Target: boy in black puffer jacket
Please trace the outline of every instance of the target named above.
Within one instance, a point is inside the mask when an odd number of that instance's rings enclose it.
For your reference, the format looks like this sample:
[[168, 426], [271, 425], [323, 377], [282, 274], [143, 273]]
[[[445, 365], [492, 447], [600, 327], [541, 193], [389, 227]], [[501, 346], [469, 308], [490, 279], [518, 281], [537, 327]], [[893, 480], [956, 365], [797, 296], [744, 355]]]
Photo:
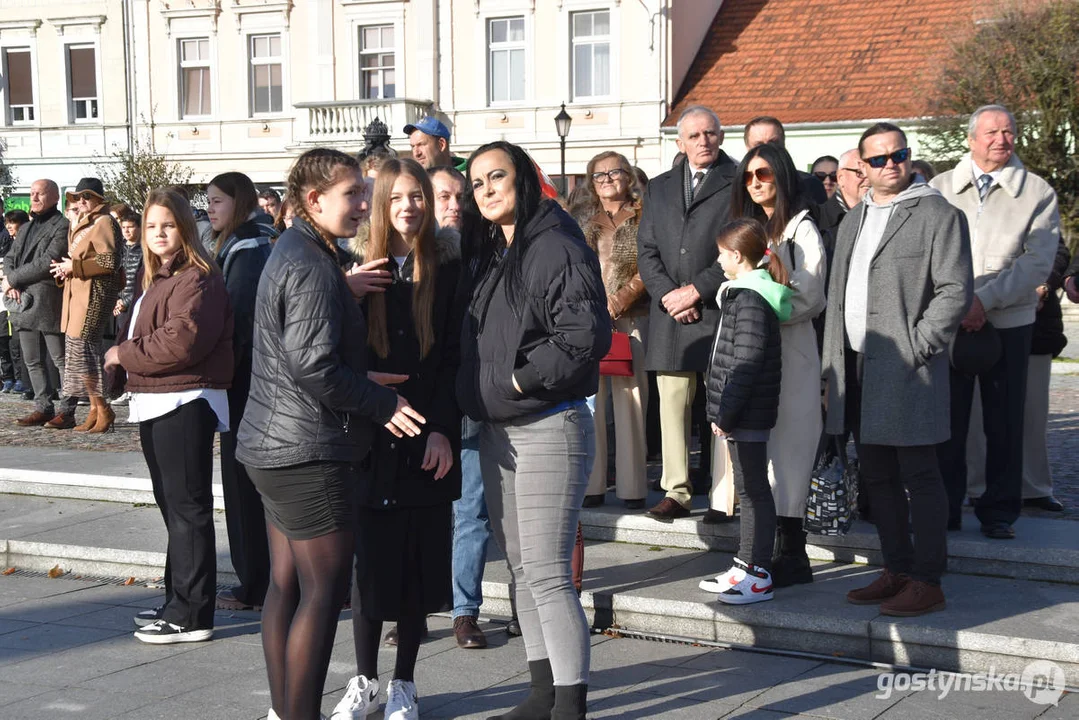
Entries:
[[724, 227], [717, 240], [720, 264], [729, 280], [718, 291], [721, 315], [706, 380], [708, 417], [713, 433], [727, 442], [742, 513], [740, 545], [732, 567], [720, 575], [700, 581], [700, 588], [717, 594], [722, 603], [747, 604], [772, 599], [771, 561], [776, 525], [776, 512], [767, 472], [767, 441], [777, 419], [782, 367], [780, 325], [791, 313], [791, 290], [787, 285], [788, 277], [782, 262], [769, 249], [768, 238], [761, 223], [752, 219], [739, 219]]

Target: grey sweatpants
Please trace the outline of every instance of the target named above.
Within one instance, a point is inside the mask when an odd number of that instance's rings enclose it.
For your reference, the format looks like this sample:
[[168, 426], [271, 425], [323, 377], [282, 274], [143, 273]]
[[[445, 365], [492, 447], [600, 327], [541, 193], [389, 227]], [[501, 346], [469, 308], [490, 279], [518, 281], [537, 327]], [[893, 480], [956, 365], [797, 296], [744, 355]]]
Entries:
[[594, 425], [591, 413], [583, 401], [568, 410], [541, 417], [532, 416], [505, 423], [484, 423], [480, 435], [480, 460], [490, 521], [496, 540], [507, 556], [515, 582], [517, 610], [528, 661], [550, 658], [555, 685], [587, 684], [590, 659], [590, 641], [587, 620], [571, 580], [571, 557], [575, 543], [578, 520], [595, 453]]

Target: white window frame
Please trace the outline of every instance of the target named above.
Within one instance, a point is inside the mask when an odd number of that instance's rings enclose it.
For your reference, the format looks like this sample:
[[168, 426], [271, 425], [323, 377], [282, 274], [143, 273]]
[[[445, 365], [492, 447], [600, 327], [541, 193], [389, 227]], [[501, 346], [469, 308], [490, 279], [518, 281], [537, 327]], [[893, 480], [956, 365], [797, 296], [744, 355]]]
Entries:
[[[590, 9], [570, 10], [568, 19], [569, 37], [569, 94], [573, 102], [602, 100], [606, 100], [612, 97], [615, 77], [614, 66], [614, 14], [610, 8], [588, 8]], [[608, 60], [607, 77], [608, 91], [604, 93], [594, 93], [587, 95], [578, 93], [576, 85], [576, 73], [577, 47], [586, 45], [593, 46], [606, 43], [608, 50]], [[582, 15], [593, 15], [597, 13], [608, 13], [608, 34], [604, 36], [592, 35], [579, 40], [575, 34], [575, 17]], [[596, 83], [595, 62], [595, 55], [593, 49], [592, 82], [594, 88]]]
[[[215, 35], [208, 33], [203, 34], [174, 35], [173, 42], [176, 61], [175, 65], [177, 73], [177, 116], [180, 121], [203, 120], [215, 117], [215, 113], [219, 112], [219, 100], [217, 91], [216, 74], [217, 64]], [[184, 69], [197, 67], [209, 69], [207, 74], [210, 84], [210, 112], [202, 114], [185, 114], [185, 94]], [[206, 41], [208, 58], [204, 61], [183, 61], [183, 42]]]
[[[0, 83], [4, 98], [3, 106], [4, 114], [3, 120], [5, 125], [15, 127], [36, 126], [40, 124], [40, 95], [37, 80], [37, 56], [35, 43], [27, 42], [0, 46], [0, 70], [3, 74], [3, 83]], [[12, 105], [10, 98], [8, 76], [8, 53], [24, 51], [29, 54], [31, 90], [33, 102], [29, 105]], [[15, 109], [24, 110], [29, 107], [31, 117], [27, 119], [24, 115], [21, 119], [15, 120]]]
[[[357, 94], [361, 100], [392, 100], [401, 98], [399, 77], [403, 76], [399, 69], [399, 61], [402, 55], [399, 49], [400, 30], [394, 22], [373, 22], [357, 24], [356, 44], [357, 50], [356, 58], [358, 75]], [[379, 65], [376, 71], [365, 69], [362, 60], [365, 55], [382, 55], [387, 48], [381, 47], [381, 31], [388, 28], [393, 31], [393, 44], [392, 51], [394, 59], [393, 67]], [[363, 37], [365, 30], [378, 28], [380, 32], [380, 47], [373, 51], [365, 51]], [[366, 79], [368, 72], [378, 72], [380, 97], [363, 97], [367, 87]], [[390, 68], [394, 74], [394, 95], [390, 97], [384, 97], [385, 83], [385, 71]]]
[[[500, 14], [483, 17], [483, 46], [486, 81], [485, 98], [487, 107], [504, 107], [526, 104], [531, 94], [530, 89], [531, 45], [529, 16], [525, 14]], [[520, 50], [523, 54], [522, 68], [524, 68], [523, 89], [522, 97], [498, 100], [494, 99], [493, 75], [494, 61], [494, 51], [511, 51]], [[523, 40], [498, 42], [497, 47], [492, 40], [492, 26], [493, 22], [518, 20], [522, 21]]]
[[[63, 62], [66, 69], [67, 85], [68, 115], [70, 124], [103, 124], [102, 81], [101, 56], [99, 44], [96, 40], [85, 39], [87, 40], [75, 40], [62, 44]], [[74, 98], [73, 91], [70, 62], [70, 54], [71, 49], [90, 49], [94, 51], [95, 77], [95, 90], [96, 94], [94, 97]], [[78, 118], [78, 105], [80, 103], [93, 103], [97, 111], [96, 116], [91, 116], [88, 111], [86, 118]], [[91, 106], [87, 105], [87, 110]]]
[[[251, 117], [272, 117], [284, 114], [286, 106], [286, 73], [285, 60], [287, 56], [287, 47], [285, 33], [267, 31], [265, 32], [252, 32], [246, 36], [247, 41], [248, 71], [249, 112]], [[255, 66], [268, 66], [276, 65], [280, 66], [281, 84], [281, 108], [276, 110], [272, 109], [272, 92], [271, 95], [271, 109], [262, 111], [257, 109], [256, 104]], [[264, 58], [256, 58], [254, 54], [254, 43], [257, 38], [277, 37], [279, 45], [280, 54], [276, 56], [268, 56]]]

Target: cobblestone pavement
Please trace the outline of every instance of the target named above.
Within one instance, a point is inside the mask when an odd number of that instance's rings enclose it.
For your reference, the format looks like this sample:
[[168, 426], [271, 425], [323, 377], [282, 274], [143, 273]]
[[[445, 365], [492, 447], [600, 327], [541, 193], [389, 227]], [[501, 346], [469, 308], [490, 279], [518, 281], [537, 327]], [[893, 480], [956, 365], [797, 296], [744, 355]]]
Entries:
[[[1079, 473], [1076, 469], [1079, 464], [1079, 375], [1053, 375], [1051, 383], [1050, 416], [1047, 437], [1050, 464], [1054, 479], [1055, 495], [1066, 505], [1065, 518], [1079, 521]], [[111, 451], [141, 451], [136, 425], [126, 423], [128, 412], [126, 407], [117, 407], [117, 421], [114, 432], [99, 435], [14, 426], [14, 421], [33, 410], [32, 403], [12, 394], [0, 394], [0, 445], [59, 447], [69, 449]], [[659, 463], [650, 463], [649, 479], [658, 479], [661, 469]], [[80, 421], [84, 418], [88, 408], [80, 405], [77, 416]], [[1057, 514], [1027, 510], [1032, 513], [1052, 517], [1061, 517]]]

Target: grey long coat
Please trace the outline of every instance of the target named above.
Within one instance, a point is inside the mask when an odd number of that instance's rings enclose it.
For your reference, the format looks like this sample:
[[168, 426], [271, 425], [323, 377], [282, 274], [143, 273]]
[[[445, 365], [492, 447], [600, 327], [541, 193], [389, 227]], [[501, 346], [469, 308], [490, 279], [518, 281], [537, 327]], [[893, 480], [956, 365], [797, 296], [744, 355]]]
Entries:
[[[870, 266], [861, 414], [861, 443], [895, 446], [916, 446], [936, 444], [950, 439], [949, 369], [948, 348], [973, 299], [973, 281], [969, 235], [965, 217], [938, 194], [900, 201], [894, 209]], [[846, 393], [844, 301], [852, 252], [866, 211], [862, 202], [846, 215], [838, 231], [827, 307], [822, 372], [828, 385], [826, 431], [836, 435], [849, 428], [845, 416]]]
[[14, 288], [30, 294], [33, 299], [28, 310], [9, 314], [13, 326], [22, 330], [34, 330], [59, 334], [63, 295], [62, 291], [49, 272], [51, 262], [62, 258], [68, 254], [69, 221], [56, 209], [36, 217], [21, 227], [4, 261], [4, 271], [9, 284]]
[[[725, 278], [718, 261], [716, 241], [719, 229], [730, 220], [730, 189], [736, 164], [721, 151], [689, 208], [684, 207], [684, 162], [651, 180], [645, 193], [638, 235], [638, 269], [650, 297], [650, 314], [645, 366], [649, 370], [664, 372], [704, 372], [708, 366], [710, 350], [719, 319], [719, 310], [714, 298]], [[693, 283], [703, 300], [700, 321], [684, 325], [676, 322], [659, 303], [668, 292]]]

